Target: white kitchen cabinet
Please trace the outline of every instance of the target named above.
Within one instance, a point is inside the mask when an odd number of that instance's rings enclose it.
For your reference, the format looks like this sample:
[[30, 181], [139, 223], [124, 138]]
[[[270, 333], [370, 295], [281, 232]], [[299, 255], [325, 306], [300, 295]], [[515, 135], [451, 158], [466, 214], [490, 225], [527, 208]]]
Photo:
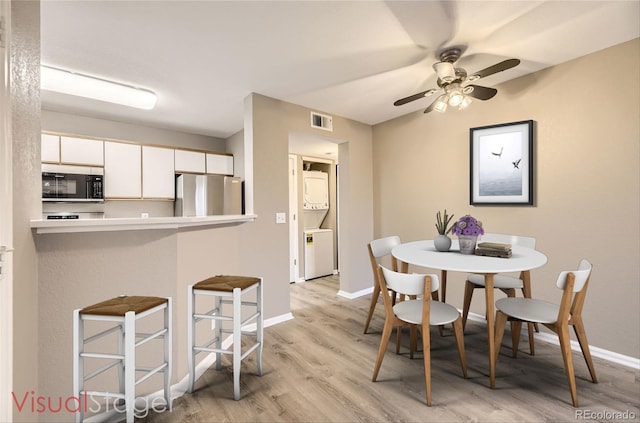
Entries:
[[57, 135], [45, 134], [41, 134], [41, 161], [48, 163], [54, 163], [58, 164], [60, 161], [60, 137]]
[[142, 197], [148, 199], [175, 199], [174, 150], [170, 148], [142, 146]]
[[142, 194], [142, 172], [141, 149], [141, 145], [106, 141], [104, 143], [104, 188], [105, 198], [141, 198]]
[[99, 140], [79, 138], [60, 136], [60, 162], [66, 164], [73, 164], [97, 166], [104, 166], [103, 141]]
[[206, 172], [209, 174], [216, 174], [229, 175], [233, 176], [234, 172], [234, 167], [233, 156], [229, 155], [220, 154], [216, 154], [206, 153]]
[[178, 173], [184, 172], [191, 173], [199, 173], [204, 174], [206, 171], [206, 161], [204, 152], [191, 151], [187, 150], [175, 149], [175, 172]]

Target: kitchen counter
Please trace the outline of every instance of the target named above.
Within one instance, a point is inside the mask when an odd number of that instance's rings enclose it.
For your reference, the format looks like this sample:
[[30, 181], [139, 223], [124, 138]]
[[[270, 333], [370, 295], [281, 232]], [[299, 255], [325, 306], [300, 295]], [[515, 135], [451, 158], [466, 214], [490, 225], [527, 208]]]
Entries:
[[148, 230], [156, 229], [176, 229], [203, 226], [211, 226], [237, 224], [253, 221], [258, 217], [253, 213], [252, 215], [224, 215], [197, 217], [162, 217], [140, 218], [105, 218], [101, 219], [53, 220], [31, 220], [30, 224], [31, 228], [35, 229], [37, 234], [91, 232], [114, 231]]

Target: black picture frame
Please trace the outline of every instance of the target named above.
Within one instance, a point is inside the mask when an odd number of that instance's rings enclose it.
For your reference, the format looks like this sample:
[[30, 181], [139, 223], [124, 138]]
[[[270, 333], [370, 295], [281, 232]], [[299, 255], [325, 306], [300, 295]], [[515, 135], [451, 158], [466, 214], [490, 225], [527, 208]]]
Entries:
[[528, 120], [480, 127], [470, 128], [470, 205], [533, 205], [533, 120]]

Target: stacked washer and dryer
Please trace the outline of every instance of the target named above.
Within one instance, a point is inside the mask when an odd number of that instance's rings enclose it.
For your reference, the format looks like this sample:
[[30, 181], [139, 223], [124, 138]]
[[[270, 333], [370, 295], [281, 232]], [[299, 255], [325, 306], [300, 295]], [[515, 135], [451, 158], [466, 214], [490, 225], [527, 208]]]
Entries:
[[303, 189], [304, 261], [304, 279], [307, 280], [332, 274], [334, 270], [334, 251], [333, 230], [320, 228], [329, 210], [329, 192], [328, 173], [320, 171], [303, 171]]

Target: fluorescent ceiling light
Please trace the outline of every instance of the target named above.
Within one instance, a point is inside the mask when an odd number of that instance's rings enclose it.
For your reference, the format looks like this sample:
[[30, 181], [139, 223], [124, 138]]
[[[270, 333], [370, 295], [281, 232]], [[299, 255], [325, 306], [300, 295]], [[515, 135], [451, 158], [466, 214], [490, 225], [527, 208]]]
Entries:
[[148, 110], [155, 108], [156, 99], [156, 95], [150, 91], [106, 80], [64, 70], [42, 65], [41, 68], [41, 89], [113, 103]]

